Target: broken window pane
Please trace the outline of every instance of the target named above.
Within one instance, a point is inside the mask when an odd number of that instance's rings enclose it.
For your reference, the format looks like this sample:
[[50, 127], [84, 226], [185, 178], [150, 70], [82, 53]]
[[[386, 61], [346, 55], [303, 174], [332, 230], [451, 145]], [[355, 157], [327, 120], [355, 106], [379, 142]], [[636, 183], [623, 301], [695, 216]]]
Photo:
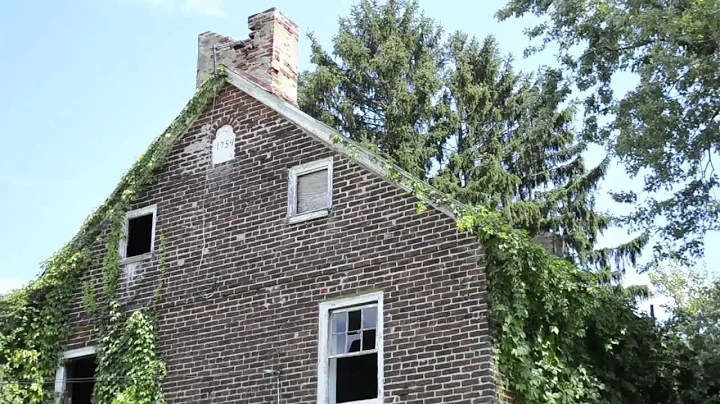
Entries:
[[328, 169], [297, 176], [297, 214], [299, 214], [316, 211], [327, 208], [328, 178]]
[[95, 382], [94, 380], [96, 368], [95, 367], [95, 356], [90, 356], [72, 360], [66, 363], [66, 385], [65, 389], [67, 397], [69, 397], [72, 404], [91, 404], [91, 398]]
[[374, 330], [365, 330], [364, 332], [363, 330], [362, 345], [363, 343], [362, 349], [365, 350], [372, 350], [376, 348], [375, 346], [376, 336], [376, 331]]
[[150, 214], [129, 219], [128, 224], [127, 242], [126, 257], [131, 257], [147, 253], [151, 251], [152, 236], [153, 218], [154, 214]]
[[376, 398], [378, 397], [378, 355], [376, 351], [378, 334], [376, 330], [378, 323], [378, 305], [367, 305], [330, 313], [330, 367], [329, 381], [332, 385], [331, 391], [335, 397], [334, 403], [345, 403]]
[[352, 311], [348, 312], [349, 323], [348, 330], [349, 331], [356, 331], [361, 329], [361, 311], [359, 310], [355, 310], [357, 311]]
[[346, 341], [347, 349], [347, 353], [355, 352], [359, 352], [361, 349], [361, 335], [358, 331], [353, 333], [349, 333], [347, 337], [347, 343]]
[[368, 399], [377, 398], [378, 394], [377, 365], [377, 354], [370, 354], [334, 359], [332, 359], [337, 361], [336, 386], [336, 403], [343, 403]]

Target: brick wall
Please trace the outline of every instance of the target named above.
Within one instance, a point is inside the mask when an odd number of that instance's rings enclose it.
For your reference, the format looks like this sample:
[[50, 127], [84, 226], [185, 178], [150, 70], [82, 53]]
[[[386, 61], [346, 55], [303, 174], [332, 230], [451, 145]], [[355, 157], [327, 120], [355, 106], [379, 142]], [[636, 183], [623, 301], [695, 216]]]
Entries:
[[[469, 235], [458, 232], [452, 219], [432, 209], [418, 216], [415, 212], [415, 200], [391, 184], [322, 145], [266, 107], [229, 85], [216, 98], [215, 107], [205, 112], [177, 144], [167, 166], [135, 207], [157, 204], [157, 234], [167, 238], [167, 283], [158, 312], [160, 352], [169, 369], [165, 387], [169, 403], [276, 403], [279, 383], [281, 403], [312, 403], [316, 402], [318, 304], [325, 300], [372, 291], [384, 291], [384, 343], [385, 403], [493, 403], [495, 393], [484, 290], [485, 272], [476, 264], [482, 251]], [[333, 209], [328, 217], [291, 225], [287, 223], [287, 172], [290, 167], [330, 156], [334, 158]], [[132, 284], [125, 277], [123, 294], [130, 308], [145, 304], [157, 285], [157, 258], [138, 264]], [[237, 135], [235, 160], [212, 169], [210, 162], [210, 146], [215, 129], [226, 124], [232, 124]], [[81, 313], [79, 293], [71, 318], [76, 331], [67, 348], [96, 344], [92, 321]], [[99, 286], [99, 266], [88, 275]], [[104, 244], [100, 240], [95, 247], [100, 261]], [[279, 377], [264, 374], [265, 370], [282, 370]]]

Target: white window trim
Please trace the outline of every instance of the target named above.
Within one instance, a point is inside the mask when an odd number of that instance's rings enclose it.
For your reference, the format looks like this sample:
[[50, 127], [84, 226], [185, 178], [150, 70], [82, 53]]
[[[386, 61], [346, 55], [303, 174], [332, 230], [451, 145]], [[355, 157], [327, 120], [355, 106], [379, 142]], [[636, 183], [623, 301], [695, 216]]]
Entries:
[[377, 324], [376, 335], [378, 366], [378, 397], [374, 399], [355, 401], [351, 404], [382, 404], [384, 395], [384, 364], [383, 329], [383, 292], [374, 292], [372, 293], [324, 302], [320, 303], [319, 309], [318, 374], [317, 404], [334, 404], [334, 398], [330, 396], [330, 389], [329, 382], [330, 378], [329, 359], [329, 341], [330, 337], [329, 326], [330, 312], [337, 310], [359, 305], [377, 303]]
[[[153, 256], [155, 245], [155, 234], [157, 219], [157, 205], [152, 205], [142, 208], [127, 212], [125, 215], [122, 232], [122, 236], [119, 245], [119, 252], [122, 264], [127, 264], [144, 260]], [[153, 219], [151, 233], [151, 243], [149, 252], [139, 255], [130, 257], [126, 257], [127, 244], [129, 220], [138, 217], [153, 213]]]
[[[310, 220], [327, 216], [332, 206], [333, 174], [333, 157], [320, 160], [296, 166], [289, 169], [288, 184], [288, 220], [290, 224]], [[323, 170], [327, 170], [328, 174], [326, 201], [326, 208], [301, 214], [297, 214], [297, 181], [300, 176]]]
[[65, 351], [62, 356], [61, 362], [56, 370], [55, 387], [54, 391], [58, 394], [58, 398], [57, 402], [60, 403], [62, 396], [65, 392], [66, 382], [66, 366], [65, 362], [70, 359], [76, 359], [96, 355], [96, 347], [92, 346]]

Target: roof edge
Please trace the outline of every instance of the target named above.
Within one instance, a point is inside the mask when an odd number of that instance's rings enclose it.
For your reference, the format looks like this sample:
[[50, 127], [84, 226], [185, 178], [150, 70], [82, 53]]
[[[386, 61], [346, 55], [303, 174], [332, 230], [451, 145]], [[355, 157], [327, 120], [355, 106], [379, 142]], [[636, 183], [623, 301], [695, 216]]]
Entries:
[[[410, 193], [452, 218], [460, 211], [470, 211], [469, 207], [436, 188], [376, 154], [354, 141], [344, 136], [336, 130], [303, 112], [297, 107], [268, 92], [242, 75], [226, 67], [226, 81], [294, 123], [306, 132], [332, 149], [339, 151], [389, 182]], [[391, 179], [392, 176], [399, 176], [402, 180], [396, 181]], [[423, 191], [419, 192], [417, 184], [422, 184]], [[429, 194], [436, 196], [423, 198], [422, 194]], [[447, 205], [438, 203], [439, 200], [448, 201]]]
[[226, 73], [224, 69], [218, 69], [217, 73], [208, 77], [196, 91], [177, 116], [164, 131], [153, 140], [143, 153], [122, 176], [114, 189], [106, 199], [85, 221], [77, 233], [64, 248], [75, 245], [83, 245], [88, 241], [93, 239], [102, 228], [109, 214], [119, 202], [132, 203], [135, 195], [127, 195], [126, 191], [132, 179], [133, 174], [146, 169], [157, 170], [163, 166], [165, 159], [170, 152], [170, 148], [178, 138], [182, 137], [202, 113], [205, 108], [219, 92], [226, 82]]

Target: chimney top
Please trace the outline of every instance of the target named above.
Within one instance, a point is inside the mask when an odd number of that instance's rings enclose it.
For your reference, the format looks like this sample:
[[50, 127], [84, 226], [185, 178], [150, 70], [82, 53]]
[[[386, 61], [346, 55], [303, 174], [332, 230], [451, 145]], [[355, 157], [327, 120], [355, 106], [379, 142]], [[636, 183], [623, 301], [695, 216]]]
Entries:
[[297, 105], [297, 68], [299, 31], [297, 25], [274, 8], [248, 16], [248, 25], [251, 31], [248, 39], [237, 41], [229, 37], [208, 31], [200, 34], [198, 38], [198, 62], [196, 83], [198, 87], [207, 76], [213, 73], [221, 63], [231, 69], [245, 73], [260, 86], [292, 103]]

